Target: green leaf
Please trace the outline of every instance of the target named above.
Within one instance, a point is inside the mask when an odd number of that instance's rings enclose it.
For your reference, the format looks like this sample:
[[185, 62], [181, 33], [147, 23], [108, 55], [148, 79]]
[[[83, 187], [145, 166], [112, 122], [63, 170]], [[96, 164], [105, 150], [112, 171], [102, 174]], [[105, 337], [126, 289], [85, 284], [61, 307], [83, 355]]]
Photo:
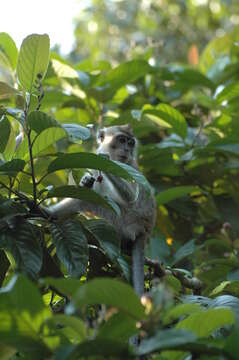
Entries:
[[27, 212], [27, 211], [23, 205], [11, 199], [1, 198], [0, 199], [0, 221], [4, 219], [4, 217], [10, 218], [13, 216], [26, 214]]
[[174, 264], [178, 263], [183, 259], [194, 253], [196, 248], [195, 242], [194, 238], [193, 240], [189, 241], [179, 248], [175, 254], [173, 259], [172, 264]]
[[104, 250], [111, 260], [117, 260], [117, 259], [120, 255], [120, 240], [115, 231], [113, 227], [103, 220], [99, 219], [91, 219], [93, 220], [84, 221], [83, 223], [84, 227], [88, 230], [97, 241], [100, 245], [100, 247]]
[[10, 126], [10, 133], [7, 144], [4, 151], [3, 156], [4, 160], [6, 160], [8, 161], [12, 159], [14, 155], [16, 147], [16, 143], [15, 132], [12, 126]]
[[49, 55], [50, 43], [49, 36], [45, 34], [43, 35], [33, 34], [26, 37], [23, 41], [20, 49], [17, 66], [17, 76], [20, 83], [24, 89], [30, 93], [34, 93], [34, 86], [36, 82], [39, 78], [43, 79], [46, 73], [48, 65], [49, 59]]
[[51, 198], [56, 197], [61, 198], [66, 198], [66, 197], [79, 199], [82, 200], [108, 208], [109, 208], [117, 213], [119, 213], [117, 211], [107, 199], [98, 194], [94, 191], [88, 188], [84, 187], [78, 187], [70, 185], [66, 186], [63, 186], [55, 188], [49, 191], [47, 195], [47, 198]]
[[214, 331], [226, 325], [233, 325], [235, 321], [235, 317], [231, 309], [219, 308], [217, 309], [210, 309], [202, 312], [194, 313], [178, 323], [176, 326], [177, 329], [183, 329], [191, 331], [199, 337], [207, 337], [211, 335]]
[[2, 116], [2, 117], [0, 120], [0, 153], [3, 153], [7, 145], [9, 138], [11, 130], [11, 126], [9, 121], [8, 120], [6, 116]]
[[[130, 354], [128, 344], [120, 340], [116, 339], [99, 339], [95, 339], [86, 341], [73, 348], [71, 347], [67, 353], [68, 356], [70, 352], [71, 359], [88, 359], [86, 358], [95, 359], [130, 359]], [[58, 360], [60, 355], [57, 351], [56, 357]], [[62, 356], [62, 350], [61, 353]]]
[[38, 134], [47, 129], [53, 127], [61, 127], [61, 124], [60, 124], [53, 118], [41, 111], [33, 111], [28, 115], [27, 120], [28, 124], [31, 130], [33, 130]]
[[219, 294], [223, 294], [224, 293], [233, 295], [238, 297], [239, 295], [239, 281], [223, 281], [222, 283], [215, 288], [213, 290], [210, 294], [210, 296], [214, 296]]
[[49, 285], [57, 289], [61, 294], [65, 295], [70, 298], [76, 293], [81, 286], [83, 286], [83, 282], [80, 280], [72, 278], [56, 278], [46, 277], [48, 278], [41, 279], [40, 282], [45, 285]]
[[185, 138], [187, 134], [187, 123], [183, 115], [177, 110], [169, 105], [165, 104], [160, 104], [156, 107], [153, 107], [148, 105], [144, 106], [143, 111], [143, 115], [146, 114], [151, 114], [155, 116], [151, 119], [151, 120], [159, 124], [160, 126], [162, 121], [168, 124], [171, 128], [171, 130], [183, 138]]
[[169, 324], [172, 322], [185, 315], [188, 315], [197, 312], [203, 311], [203, 310], [199, 304], [181, 304], [174, 307], [167, 311], [163, 319], [164, 326], [165, 325]]
[[187, 331], [179, 329], [170, 329], [166, 330], [160, 330], [153, 336], [148, 339], [142, 341], [137, 351], [138, 354], [141, 355], [147, 354], [153, 352], [153, 351], [157, 351], [169, 349], [173, 349], [176, 347], [195, 341], [196, 338], [195, 335]]
[[109, 71], [106, 75], [102, 75], [97, 83], [95, 88], [91, 90], [91, 94], [98, 99], [102, 101], [106, 101], [112, 98], [117, 90], [123, 86], [133, 83], [141, 77], [151, 72], [153, 68], [144, 60], [131, 60], [133, 61], [126, 62], [121, 64], [117, 67]]
[[19, 93], [16, 89], [1, 81], [0, 82], [0, 100], [8, 99], [9, 98], [13, 96], [19, 95]]
[[25, 165], [25, 161], [18, 159], [14, 159], [8, 162], [7, 162], [0, 166], [0, 173], [3, 173], [12, 176], [16, 175], [16, 174], [24, 169]]
[[0, 49], [4, 52], [8, 59], [11, 65], [13, 71], [14, 69], [15, 71], [17, 61], [18, 51], [16, 45], [14, 41], [9, 34], [5, 33], [6, 32], [1, 32], [0, 35]]
[[73, 142], [80, 140], [86, 140], [90, 138], [91, 137], [91, 133], [89, 129], [85, 127], [81, 126], [77, 124], [63, 124], [62, 126], [67, 132], [70, 140]]
[[[42, 131], [37, 137], [34, 143], [32, 148], [32, 152], [34, 157], [39, 154], [50, 146], [55, 144], [59, 140], [64, 138], [68, 136], [65, 130], [61, 128], [57, 127], [52, 127], [54, 128], [49, 128]], [[24, 157], [25, 160], [29, 159], [29, 152], [27, 152]]]
[[239, 96], [239, 82], [235, 82], [235, 83], [230, 84], [227, 86], [220, 92], [218, 94], [216, 97], [216, 100], [220, 103], [226, 100], [227, 101], [228, 101], [234, 98]]
[[57, 314], [53, 316], [55, 317], [48, 318], [46, 323], [48, 327], [49, 328], [54, 332], [58, 330], [60, 326], [61, 327], [61, 331], [64, 331], [64, 333], [67, 337], [67, 330], [70, 329], [71, 331], [70, 335], [72, 336], [73, 332], [78, 342], [79, 342], [86, 339], [86, 324], [80, 319], [76, 317], [71, 316], [62, 314]]
[[14, 223], [14, 227], [4, 231], [0, 235], [0, 247], [11, 252], [16, 262], [17, 269], [24, 272], [35, 279], [40, 270], [42, 265], [42, 250], [40, 245], [40, 241], [41, 235], [38, 227], [31, 224], [27, 222], [20, 218]]
[[103, 324], [100, 328], [98, 333], [97, 338], [116, 339], [120, 339], [123, 341], [128, 341], [128, 339], [132, 336], [137, 333], [136, 322], [136, 320], [130, 317], [125, 313], [121, 311], [119, 311], [119, 312], [113, 315], [105, 322]]
[[45, 307], [40, 294], [36, 286], [26, 278], [21, 275], [18, 276], [14, 276], [5, 288], [0, 289], [0, 335], [1, 343], [13, 347], [19, 351], [25, 351], [31, 354], [30, 356], [37, 359], [39, 353], [44, 357], [49, 356], [49, 350], [44, 343], [40, 335], [42, 323], [51, 316], [50, 310]]
[[73, 297], [73, 303], [76, 308], [86, 305], [104, 304], [106, 305], [115, 307], [127, 314], [131, 317], [139, 320], [144, 318], [144, 307], [141, 305], [140, 300], [134, 291], [131, 286], [120, 281], [107, 278], [98, 278], [90, 281], [86, 284], [82, 286], [79, 290]]
[[169, 202], [185, 196], [193, 192], [198, 192], [199, 190], [200, 189], [196, 186], [177, 186], [164, 191], [162, 191], [156, 196], [157, 204], [160, 205], [165, 204]]
[[48, 173], [64, 169], [84, 168], [95, 169], [111, 173], [111, 174], [122, 177], [126, 179], [132, 179], [131, 175], [127, 171], [122, 168], [124, 167], [119, 164], [105, 158], [105, 157], [91, 153], [81, 153], [63, 154], [59, 155], [56, 159], [51, 162], [48, 167]]
[[66, 220], [62, 223], [58, 222], [51, 224], [50, 229], [53, 241], [56, 247], [56, 252], [58, 257], [62, 262], [66, 268], [69, 274], [74, 277], [79, 277], [85, 275], [87, 267], [88, 261], [88, 245], [87, 240], [84, 234], [82, 226], [80, 222], [76, 220]]

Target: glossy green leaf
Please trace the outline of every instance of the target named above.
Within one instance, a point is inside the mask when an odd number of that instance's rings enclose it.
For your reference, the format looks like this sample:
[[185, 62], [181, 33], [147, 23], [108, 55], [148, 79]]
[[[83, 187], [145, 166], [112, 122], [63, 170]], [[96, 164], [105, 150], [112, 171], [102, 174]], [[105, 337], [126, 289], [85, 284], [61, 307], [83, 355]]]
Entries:
[[[64, 129], [56, 127], [53, 127], [43, 130], [37, 137], [34, 143], [32, 148], [33, 156], [35, 156], [39, 154], [50, 146], [56, 144], [56, 142], [63, 138], [67, 137], [67, 135]], [[29, 154], [27, 153], [24, 157], [24, 159], [28, 159], [29, 158]]]
[[76, 308], [85, 305], [103, 304], [115, 307], [124, 312], [130, 316], [136, 319], [140, 319], [144, 318], [144, 307], [141, 305], [140, 300], [134, 291], [129, 285], [124, 283], [117, 280], [110, 279], [106, 278], [98, 278], [90, 281], [79, 289], [77, 293], [73, 297], [73, 303]]
[[198, 192], [199, 190], [200, 189], [196, 186], [177, 186], [164, 191], [162, 191], [156, 196], [157, 204], [160, 205], [165, 204], [169, 202], [185, 196], [193, 192]]
[[15, 71], [17, 61], [18, 51], [16, 45], [14, 41], [9, 34], [5, 33], [6, 32], [1, 32], [0, 35], [0, 49], [4, 52], [8, 59], [11, 65], [13, 71], [14, 69]]
[[152, 71], [152, 67], [144, 60], [131, 60], [133, 61], [126, 62], [121, 64], [115, 68], [111, 70], [105, 75], [99, 78], [95, 88], [91, 90], [91, 94], [98, 99], [102, 101], [107, 101], [112, 98], [117, 90], [123, 86], [133, 83], [141, 77]]
[[56, 289], [62, 294], [70, 298], [73, 296], [84, 283], [81, 280], [73, 278], [68, 277], [62, 278], [52, 278], [48, 277], [40, 280], [41, 284], [48, 285], [49, 285]]
[[235, 82], [235, 83], [230, 84], [227, 86], [220, 92], [218, 94], [216, 97], [216, 100], [220, 103], [224, 101], [228, 101], [236, 97], [239, 97], [239, 82]]
[[17, 90], [16, 89], [1, 81], [0, 82], [0, 100], [11, 98], [13, 96], [17, 96], [15, 95], [19, 94]]
[[28, 279], [20, 275], [21, 276], [14, 276], [5, 288], [0, 289], [0, 332], [1, 344], [11, 346], [20, 351], [25, 351], [32, 354], [33, 358], [37, 358], [39, 351], [43, 357], [51, 353], [40, 337], [40, 330], [44, 321], [51, 316], [50, 311], [44, 305], [40, 294], [36, 286]]
[[66, 330], [64, 333], [67, 337], [67, 331], [69, 328], [71, 331], [71, 336], [73, 331], [75, 333], [75, 337], [77, 341], [81, 341], [86, 339], [86, 325], [80, 318], [62, 314], [57, 314], [53, 317], [49, 318], [46, 323], [48, 326], [52, 331], [56, 331], [59, 327], [63, 328], [63, 331]]
[[233, 312], [229, 309], [221, 308], [219, 309], [211, 309], [196, 313], [192, 314], [185, 319], [179, 322], [176, 326], [177, 329], [183, 329], [191, 331], [199, 337], [207, 337], [211, 335], [214, 331], [226, 325], [234, 325], [235, 319]]
[[223, 282], [219, 284], [216, 288], [214, 288], [210, 295], [213, 296], [225, 293], [228, 294], [230, 294], [238, 297], [239, 295], [239, 281], [223, 281]]
[[158, 106], [154, 107], [146, 105], [143, 109], [143, 115], [146, 114], [154, 115], [151, 118], [152, 121], [162, 126], [162, 121], [167, 124], [170, 128], [171, 131], [177, 134], [183, 138], [185, 138], [187, 134], [187, 124], [185, 119], [183, 115], [177, 110], [171, 106], [167, 104], [159, 104]]
[[111, 260], [117, 260], [117, 259], [120, 255], [120, 240], [115, 231], [113, 227], [103, 220], [99, 219], [91, 219], [93, 220], [88, 220], [83, 223], [86, 228], [92, 235], [97, 241], [102, 249], [104, 250]]
[[195, 252], [196, 248], [195, 241], [194, 239], [189, 241], [179, 248], [174, 255], [172, 262], [172, 264], [176, 264], [178, 263], [183, 259], [191, 255]]
[[50, 45], [49, 36], [45, 34], [43, 35], [33, 34], [26, 37], [23, 41], [20, 49], [17, 66], [17, 76], [20, 83], [24, 89], [30, 93], [34, 92], [34, 87], [36, 82], [39, 78], [43, 79], [46, 73], [48, 65], [49, 59], [49, 51]]
[[[72, 359], [78, 359], [81, 357], [85, 358], [89, 358], [94, 357], [104, 359], [116, 358], [125, 359], [129, 359], [130, 355], [128, 344], [124, 342], [119, 339], [99, 339], [95, 339], [86, 341], [73, 348], [70, 348], [67, 352], [69, 356], [69, 352]], [[58, 359], [60, 354], [56, 353], [57, 359]], [[62, 350], [61, 353], [62, 355]]]
[[16, 147], [16, 141], [15, 132], [12, 126], [10, 126], [10, 133], [9, 135], [7, 144], [4, 151], [3, 156], [4, 160], [9, 161], [14, 157], [14, 155]]
[[6, 116], [2, 116], [2, 117], [0, 120], [0, 153], [3, 153], [7, 145], [9, 138], [11, 130], [11, 126], [9, 121]]
[[202, 311], [204, 311], [203, 310], [199, 304], [180, 304], [176, 306], [167, 311], [164, 317], [163, 322], [165, 325], [169, 324], [183, 316], [188, 315]]
[[61, 223], [60, 222], [51, 224], [50, 229], [53, 241], [56, 247], [56, 252], [58, 257], [62, 262], [66, 268], [69, 274], [74, 277], [79, 277], [85, 274], [86, 272], [88, 261], [88, 244], [82, 226], [79, 221], [75, 220], [67, 220]]
[[3, 173], [11, 176], [15, 175], [19, 172], [23, 170], [25, 165], [25, 161], [19, 159], [15, 159], [0, 165], [0, 173]]
[[142, 341], [137, 351], [139, 355], [144, 355], [150, 353], [154, 351], [158, 351], [168, 349], [175, 349], [175, 347], [181, 346], [189, 343], [195, 341], [196, 338], [195, 335], [188, 331], [180, 329], [169, 329], [165, 330], [160, 330], [153, 336], [152, 336], [148, 339]]
[[72, 142], [80, 140], [86, 140], [90, 138], [91, 136], [90, 130], [88, 128], [81, 126], [77, 124], [63, 124], [62, 127], [67, 131], [69, 138]]
[[120, 166], [114, 162], [105, 158], [105, 157], [91, 153], [74, 153], [70, 154], [63, 154], [59, 156], [54, 160], [50, 164], [48, 168], [48, 173], [63, 169], [85, 168], [101, 170], [102, 171], [108, 172], [114, 175], [122, 177], [126, 179], [132, 179], [129, 173]]
[[129, 316], [125, 313], [121, 311], [119, 311], [119, 312], [115, 314], [108, 319], [108, 321], [104, 322], [100, 328], [98, 334], [97, 338], [116, 339], [120, 339], [124, 341], [128, 341], [130, 337], [136, 334], [137, 332], [136, 324], [136, 320]]
[[119, 209], [115, 208], [107, 199], [102, 197], [101, 195], [90, 189], [85, 187], [78, 187], [70, 185], [66, 186], [62, 186], [49, 191], [47, 195], [47, 198], [57, 197], [60, 198], [64, 198], [66, 197], [78, 199], [82, 200], [108, 208], [116, 212], [117, 213], [119, 213]]
[[28, 115], [27, 120], [27, 121], [31, 130], [33, 130], [38, 134], [47, 129], [53, 127], [61, 127], [61, 126], [56, 120], [45, 113], [41, 111], [33, 111]]
[[38, 227], [34, 226], [20, 218], [14, 221], [11, 228], [5, 231], [0, 234], [0, 246], [6, 250], [9, 250], [13, 256], [16, 262], [17, 269], [24, 272], [31, 277], [34, 278], [37, 276], [40, 271], [42, 264], [42, 250], [40, 244], [40, 240], [41, 236]]

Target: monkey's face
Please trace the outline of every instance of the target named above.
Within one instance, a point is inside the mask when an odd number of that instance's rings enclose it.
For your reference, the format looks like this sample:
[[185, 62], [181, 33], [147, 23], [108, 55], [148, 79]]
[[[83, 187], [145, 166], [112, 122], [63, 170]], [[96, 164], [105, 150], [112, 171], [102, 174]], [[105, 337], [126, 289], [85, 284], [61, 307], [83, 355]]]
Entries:
[[116, 134], [118, 135], [114, 136], [109, 144], [109, 154], [111, 159], [114, 160], [118, 161], [131, 165], [133, 162], [135, 155], [135, 148], [136, 142], [134, 138], [135, 137], [131, 137], [124, 134]]

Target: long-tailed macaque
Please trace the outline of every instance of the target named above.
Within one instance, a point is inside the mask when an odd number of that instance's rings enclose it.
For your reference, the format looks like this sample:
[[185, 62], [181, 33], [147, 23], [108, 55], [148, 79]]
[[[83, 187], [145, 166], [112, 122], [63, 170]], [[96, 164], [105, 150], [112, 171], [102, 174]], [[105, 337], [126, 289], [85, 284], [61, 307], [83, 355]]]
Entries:
[[[114, 226], [122, 242], [132, 242], [132, 280], [135, 291], [141, 296], [144, 291], [144, 246], [151, 232], [155, 222], [155, 203], [152, 195], [147, 193], [144, 187], [140, 184], [129, 182], [121, 178], [105, 173], [99, 175], [99, 171], [93, 170], [90, 175], [86, 173], [81, 180], [80, 185], [89, 187], [97, 192], [110, 198], [116, 202], [120, 208], [121, 213], [120, 216], [105, 208], [77, 199], [68, 198], [63, 200], [57, 204], [50, 207], [50, 212], [54, 217], [61, 218], [75, 213], [81, 211], [90, 211], [105, 219]], [[138, 169], [137, 158], [137, 141], [133, 134], [130, 124], [129, 125], [115, 126], [101, 129], [98, 133], [97, 140], [99, 145], [97, 151], [98, 154], [105, 154], [112, 160], [119, 161]]]

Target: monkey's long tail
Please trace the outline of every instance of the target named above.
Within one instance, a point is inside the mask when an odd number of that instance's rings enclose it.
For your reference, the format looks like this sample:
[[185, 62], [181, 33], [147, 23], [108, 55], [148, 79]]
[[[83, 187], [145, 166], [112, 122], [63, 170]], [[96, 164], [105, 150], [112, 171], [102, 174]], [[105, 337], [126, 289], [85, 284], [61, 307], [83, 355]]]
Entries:
[[144, 292], [144, 248], [145, 238], [142, 234], [141, 236], [137, 237], [133, 244], [132, 251], [132, 276], [133, 286], [136, 293], [140, 296], [142, 296]]

